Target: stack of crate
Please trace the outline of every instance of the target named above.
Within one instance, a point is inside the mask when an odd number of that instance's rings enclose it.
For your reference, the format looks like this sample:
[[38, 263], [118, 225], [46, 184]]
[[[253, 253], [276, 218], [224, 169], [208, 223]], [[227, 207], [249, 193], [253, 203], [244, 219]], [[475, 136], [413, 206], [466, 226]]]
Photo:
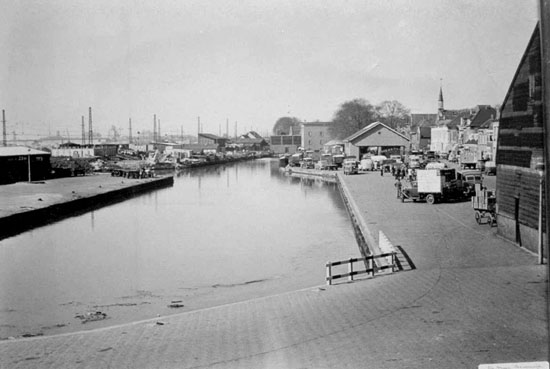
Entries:
[[493, 209], [496, 202], [496, 198], [493, 191], [485, 188], [480, 184], [475, 184], [476, 195], [471, 198], [473, 209], [489, 210]]

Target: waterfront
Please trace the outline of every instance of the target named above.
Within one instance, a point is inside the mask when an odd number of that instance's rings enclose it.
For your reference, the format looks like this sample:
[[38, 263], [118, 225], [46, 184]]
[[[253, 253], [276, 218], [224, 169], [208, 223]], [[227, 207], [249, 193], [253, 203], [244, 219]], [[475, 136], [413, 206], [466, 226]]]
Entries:
[[[215, 166], [183, 172], [175, 180], [174, 187], [160, 190], [43, 227], [0, 241], [0, 276], [1, 280], [0, 337], [19, 336], [23, 334], [51, 334], [106, 326], [264, 296], [323, 284], [325, 261], [359, 256], [350, 222], [336, 186], [322, 182], [288, 177], [279, 171], [276, 161], [263, 159], [224, 166]], [[107, 320], [83, 324], [74, 316], [100, 310], [107, 314]], [[182, 301], [184, 308], [174, 309], [166, 307], [173, 301]]]

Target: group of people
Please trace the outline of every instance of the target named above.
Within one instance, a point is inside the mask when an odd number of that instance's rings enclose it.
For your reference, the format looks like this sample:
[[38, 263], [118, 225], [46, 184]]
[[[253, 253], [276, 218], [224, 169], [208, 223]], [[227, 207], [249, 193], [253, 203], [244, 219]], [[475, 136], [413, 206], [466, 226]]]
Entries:
[[397, 180], [406, 179], [409, 181], [414, 181], [416, 178], [416, 170], [405, 165], [396, 166], [392, 165], [388, 166], [380, 166], [380, 175], [383, 176], [385, 171], [391, 172], [391, 175]]

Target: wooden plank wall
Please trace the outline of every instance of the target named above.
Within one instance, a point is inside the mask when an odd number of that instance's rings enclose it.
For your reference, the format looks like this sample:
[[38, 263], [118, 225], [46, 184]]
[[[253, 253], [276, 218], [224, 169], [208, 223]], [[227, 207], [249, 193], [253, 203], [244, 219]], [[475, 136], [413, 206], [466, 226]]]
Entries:
[[[517, 168], [500, 168], [497, 179], [497, 195], [498, 213], [504, 213], [513, 218], [515, 213], [515, 200], [519, 195], [519, 222], [531, 228], [538, 229], [539, 197], [539, 176], [537, 172], [532, 170], [524, 170]], [[543, 209], [543, 231], [544, 227], [544, 207]]]

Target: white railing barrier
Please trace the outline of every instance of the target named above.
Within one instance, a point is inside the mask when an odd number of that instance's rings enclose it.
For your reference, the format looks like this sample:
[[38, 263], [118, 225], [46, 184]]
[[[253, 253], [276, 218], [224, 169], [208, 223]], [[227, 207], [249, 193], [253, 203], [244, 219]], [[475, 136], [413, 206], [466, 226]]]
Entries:
[[[366, 274], [370, 273], [373, 277], [380, 271], [390, 269], [391, 274], [397, 270], [396, 258], [396, 252], [368, 256], [364, 258], [351, 258], [347, 260], [326, 263], [326, 281], [327, 285], [332, 285], [332, 280], [348, 277], [348, 281], [353, 281], [354, 276], [362, 274]], [[347, 264], [348, 264], [348, 273], [338, 274], [333, 274], [332, 267]], [[367, 264], [366, 269], [362, 270], [354, 270], [353, 265], [356, 262], [363, 262]], [[388, 260], [388, 263], [380, 266], [377, 266], [374, 260], [379, 258], [383, 260]]]

